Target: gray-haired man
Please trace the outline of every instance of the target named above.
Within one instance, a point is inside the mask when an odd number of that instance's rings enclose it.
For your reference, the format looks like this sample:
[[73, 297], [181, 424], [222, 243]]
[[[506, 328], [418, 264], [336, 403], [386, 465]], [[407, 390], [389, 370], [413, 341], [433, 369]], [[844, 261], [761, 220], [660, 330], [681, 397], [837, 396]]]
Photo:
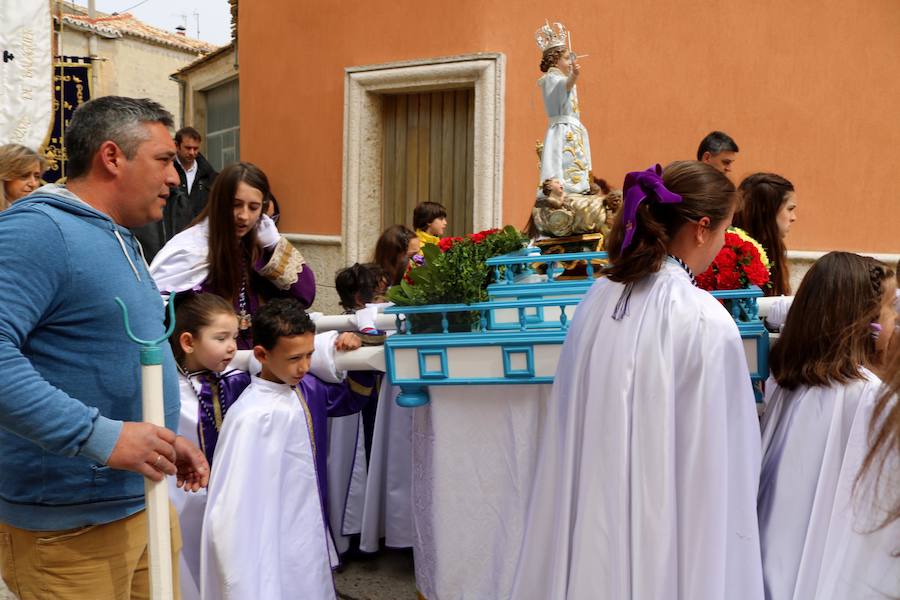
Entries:
[[[140, 366], [136, 349], [125, 335], [115, 297], [124, 299], [136, 336], [157, 339], [163, 332], [163, 304], [136, 242], [128, 229], [159, 219], [171, 185], [177, 184], [170, 114], [154, 101], [105, 96], [82, 105], [73, 116], [66, 138], [69, 167], [68, 187], [45, 186], [0, 215], [0, 385], [0, 551], [3, 580], [21, 598], [90, 599], [148, 598], [147, 534], [142, 476], [157, 480], [176, 473], [194, 491], [207, 483], [209, 469], [202, 452], [176, 433], [180, 403], [175, 363], [167, 346], [164, 350], [164, 398], [167, 429], [141, 422]], [[173, 553], [180, 547], [177, 519], [173, 519]]]

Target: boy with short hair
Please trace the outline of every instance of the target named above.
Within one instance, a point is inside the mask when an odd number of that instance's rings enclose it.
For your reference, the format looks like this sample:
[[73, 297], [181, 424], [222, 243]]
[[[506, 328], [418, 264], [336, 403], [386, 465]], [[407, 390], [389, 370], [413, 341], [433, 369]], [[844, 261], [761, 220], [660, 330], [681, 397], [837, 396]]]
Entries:
[[356, 413], [375, 394], [373, 373], [351, 373], [343, 384], [328, 384], [307, 373], [314, 350], [315, 327], [300, 303], [293, 299], [275, 299], [267, 303], [253, 319], [254, 355], [263, 368], [231, 408], [223, 424], [216, 447], [201, 540], [201, 589], [203, 598], [233, 600], [300, 598], [335, 599], [332, 570], [339, 562], [328, 528], [324, 505], [324, 466], [327, 450], [326, 417]]
[[447, 223], [447, 212], [445, 207], [439, 203], [431, 202], [421, 202], [415, 208], [413, 214], [413, 223], [415, 232], [422, 244], [430, 243], [437, 245], [444, 233]]

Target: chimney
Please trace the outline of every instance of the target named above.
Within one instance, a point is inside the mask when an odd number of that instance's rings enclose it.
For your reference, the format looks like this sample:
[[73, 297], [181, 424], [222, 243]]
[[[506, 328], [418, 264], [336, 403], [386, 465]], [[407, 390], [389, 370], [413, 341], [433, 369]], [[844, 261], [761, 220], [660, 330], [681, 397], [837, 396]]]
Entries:
[[182, 36], [186, 36], [186, 27], [182, 25], [180, 25], [175, 28], [176, 34]]

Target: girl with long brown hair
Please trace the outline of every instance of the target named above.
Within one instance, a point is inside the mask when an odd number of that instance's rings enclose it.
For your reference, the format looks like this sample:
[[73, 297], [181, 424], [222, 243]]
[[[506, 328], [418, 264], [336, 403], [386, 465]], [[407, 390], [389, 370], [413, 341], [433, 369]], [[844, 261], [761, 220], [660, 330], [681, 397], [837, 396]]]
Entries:
[[[896, 286], [892, 271], [873, 259], [846, 252], [831, 252], [817, 261], [806, 274], [789, 311], [780, 339], [774, 344], [770, 357], [771, 377], [766, 385], [767, 409], [763, 421], [763, 457], [758, 506], [765, 583], [768, 599], [815, 598], [819, 599], [862, 598], [885, 582], [883, 573], [872, 577], [872, 561], [860, 572], [851, 573], [844, 561], [847, 537], [858, 527], [849, 493], [858, 470], [860, 450], [866, 447], [864, 432], [882, 386], [883, 359], [894, 330], [896, 316], [893, 304]], [[899, 573], [900, 564], [893, 564], [893, 573]]]
[[[883, 371], [884, 388], [880, 397], [873, 406], [868, 431], [869, 447], [866, 453], [857, 478], [858, 484], [865, 482], [867, 477], [875, 478], [877, 487], [884, 483], [884, 490], [889, 495], [885, 498], [876, 497], [883, 513], [883, 519], [875, 521], [879, 529], [900, 522], [900, 399], [900, 341], [895, 340], [892, 344]], [[900, 547], [900, 531], [894, 539]]]
[[610, 598], [693, 600], [759, 600], [763, 594], [755, 505], [760, 461], [758, 421], [746, 357], [738, 328], [726, 309], [708, 293], [695, 286], [693, 273], [705, 270], [722, 246], [737, 201], [734, 185], [714, 167], [692, 160], [626, 175], [623, 204], [609, 237], [610, 266], [577, 307], [560, 356], [548, 408], [512, 596], [518, 600]]
[[273, 200], [268, 179], [261, 169], [250, 163], [241, 162], [228, 165], [218, 176], [211, 191], [207, 205], [189, 228], [177, 235], [164, 246], [153, 260], [150, 271], [162, 293], [170, 293], [193, 289], [217, 294], [232, 303], [240, 320], [239, 349], [252, 349], [251, 326], [252, 317], [263, 303], [274, 297], [295, 297], [308, 309], [315, 297], [315, 276], [301, 255], [291, 243], [280, 235], [273, 220], [264, 214], [266, 205]]
[[766, 296], [791, 295], [791, 290], [785, 240], [796, 217], [797, 204], [793, 184], [783, 177], [772, 173], [756, 173], [744, 179], [739, 186], [742, 201], [740, 208], [734, 215], [734, 225], [746, 231], [763, 246], [771, 262], [770, 284], [764, 287], [763, 291]]
[[373, 262], [380, 267], [386, 276], [390, 285], [399, 285], [408, 268], [413, 257], [420, 252], [421, 242], [414, 231], [403, 225], [394, 225], [387, 228], [381, 235], [376, 244]]
[[[890, 348], [882, 374], [884, 385], [877, 400], [864, 405], [848, 436], [847, 453], [835, 505], [852, 509], [845, 511], [840, 530], [830, 535], [825, 551], [826, 556], [837, 556], [841, 565], [829, 577], [827, 591], [834, 598], [900, 598], [900, 343], [895, 339]], [[853, 478], [856, 465], [860, 467]]]

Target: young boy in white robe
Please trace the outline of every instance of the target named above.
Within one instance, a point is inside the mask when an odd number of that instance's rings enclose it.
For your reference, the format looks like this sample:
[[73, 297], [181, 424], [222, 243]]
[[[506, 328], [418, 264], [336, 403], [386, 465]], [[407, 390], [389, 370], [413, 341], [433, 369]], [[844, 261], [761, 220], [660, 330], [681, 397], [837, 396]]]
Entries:
[[559, 358], [524, 529], [524, 538], [511, 597], [518, 600], [761, 600], [763, 593], [755, 504], [760, 463], [759, 429], [749, 371], [739, 331], [731, 316], [715, 298], [695, 285], [693, 273], [704, 271], [722, 247], [736, 202], [734, 185], [722, 174], [704, 163], [685, 161], [626, 175], [623, 207], [607, 241], [611, 263], [604, 278], [595, 283], [577, 309]]
[[[858, 489], [856, 479], [869, 445], [868, 429], [874, 409], [884, 392], [878, 373], [894, 330], [896, 282], [891, 271], [873, 259], [846, 252], [830, 252], [816, 262], [806, 274], [789, 311], [780, 339], [773, 346], [770, 358], [771, 377], [766, 383], [767, 407], [763, 422], [763, 459], [758, 505], [766, 600], [831, 600], [900, 597], [900, 562], [894, 553], [900, 549], [900, 526], [878, 529], [883, 518], [871, 493], [880, 482], [864, 479]], [[881, 481], [879, 485], [899, 487], [896, 474]]]
[[[219, 432], [230, 408], [251, 382], [250, 370], [259, 368], [251, 358], [252, 352], [235, 350], [238, 333], [238, 317], [230, 303], [218, 295], [188, 291], [176, 294], [176, 324], [169, 341], [179, 369], [179, 382], [181, 406], [178, 432], [199, 447], [212, 465]], [[170, 496], [179, 517], [183, 543], [180, 558], [179, 578], [182, 600], [200, 600], [200, 546], [203, 517], [207, 498], [205, 488], [194, 494], [186, 494], [177, 487], [174, 479], [170, 479]], [[316, 353], [312, 372], [319, 376], [329, 375], [331, 381], [343, 383], [345, 376], [334, 371], [333, 364], [334, 350], [351, 350], [359, 347], [360, 341], [351, 333], [338, 335], [333, 332], [316, 335], [316, 347], [325, 351]], [[342, 386], [328, 386], [340, 402], [322, 405], [314, 403], [310, 406], [314, 421], [320, 422], [332, 414], [357, 413], [357, 403], [369, 401], [367, 397], [360, 398], [353, 392], [347, 394]], [[324, 473], [324, 456], [319, 455], [317, 461], [321, 481]], [[351, 376], [364, 381], [375, 376], [369, 373], [355, 373]], [[325, 427], [317, 428], [317, 434], [325, 434]]]
[[259, 376], [252, 377], [251, 384], [231, 408], [219, 434], [207, 502], [201, 540], [201, 594], [205, 600], [232, 600], [308, 598], [335, 599], [332, 570], [339, 563], [328, 531], [323, 501], [324, 487], [320, 471], [324, 471], [323, 453], [327, 452], [324, 421], [342, 405], [344, 414], [359, 410], [375, 391], [348, 378], [344, 384], [328, 384], [307, 373], [314, 349], [315, 327], [298, 300], [277, 298], [267, 303], [253, 319], [254, 356], [262, 366]]

